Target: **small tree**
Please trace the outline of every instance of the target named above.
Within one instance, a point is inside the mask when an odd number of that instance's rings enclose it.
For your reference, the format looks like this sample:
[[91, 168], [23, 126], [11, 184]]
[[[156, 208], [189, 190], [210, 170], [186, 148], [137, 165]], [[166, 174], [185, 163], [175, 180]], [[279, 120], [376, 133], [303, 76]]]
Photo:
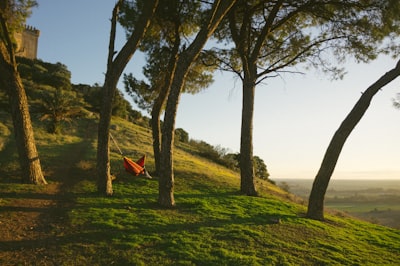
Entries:
[[253, 157], [254, 163], [254, 168], [255, 176], [261, 179], [267, 180], [268, 179], [270, 175], [267, 170], [267, 167], [265, 163], [260, 157], [256, 156]]
[[176, 137], [177, 140], [183, 143], [188, 143], [189, 141], [189, 136], [188, 131], [187, 133], [184, 129], [180, 128], [176, 128], [178, 129], [175, 129], [175, 133]]
[[83, 102], [78, 100], [74, 92], [62, 90], [63, 89], [57, 89], [53, 92], [42, 92], [42, 97], [40, 102], [38, 106], [35, 111], [40, 115], [40, 120], [48, 121], [48, 132], [54, 134], [60, 134], [61, 132], [63, 122], [72, 122], [73, 119], [81, 114], [83, 110]]

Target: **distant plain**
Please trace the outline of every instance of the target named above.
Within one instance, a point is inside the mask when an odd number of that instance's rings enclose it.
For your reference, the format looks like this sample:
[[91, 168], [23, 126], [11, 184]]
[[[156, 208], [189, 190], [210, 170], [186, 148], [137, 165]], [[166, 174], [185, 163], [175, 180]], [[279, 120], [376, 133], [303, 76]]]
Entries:
[[[391, 227], [396, 229], [400, 229], [400, 180], [359, 180], [331, 179], [325, 199], [325, 204], [326, 208], [340, 211], [355, 217], [360, 218], [375, 223]], [[312, 186], [313, 180], [309, 179], [275, 179], [277, 185], [300, 197], [307, 202]]]

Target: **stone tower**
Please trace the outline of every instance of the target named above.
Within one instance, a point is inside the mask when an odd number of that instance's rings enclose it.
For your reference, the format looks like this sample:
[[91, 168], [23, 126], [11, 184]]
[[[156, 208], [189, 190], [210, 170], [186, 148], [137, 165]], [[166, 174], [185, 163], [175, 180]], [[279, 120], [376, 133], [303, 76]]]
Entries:
[[21, 32], [14, 35], [17, 44], [16, 55], [18, 56], [25, 57], [31, 59], [37, 59], [38, 42], [40, 31], [37, 29], [33, 27], [29, 26], [25, 26], [24, 30]]

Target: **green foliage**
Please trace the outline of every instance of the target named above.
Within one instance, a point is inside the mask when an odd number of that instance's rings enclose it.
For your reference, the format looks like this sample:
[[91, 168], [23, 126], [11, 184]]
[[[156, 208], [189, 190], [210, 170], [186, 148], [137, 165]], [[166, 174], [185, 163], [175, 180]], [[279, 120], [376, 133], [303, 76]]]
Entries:
[[83, 104], [82, 99], [76, 97], [76, 95], [74, 92], [57, 89], [53, 92], [45, 91], [42, 94], [41, 100], [33, 111], [35, 113], [40, 114], [40, 121], [49, 121], [48, 126], [48, 133], [59, 134], [61, 133], [62, 122], [72, 122], [73, 119], [83, 114]]
[[[160, 1], [151, 25], [144, 39], [141, 44], [141, 50], [146, 53], [146, 63], [143, 72], [147, 80], [138, 80], [132, 74], [124, 75], [124, 83], [126, 92], [130, 95], [139, 108], [150, 112], [156, 98], [160, 96], [160, 91], [165, 90], [168, 86], [167, 82], [171, 76], [180, 52], [185, 50], [188, 40], [194, 32], [198, 29], [201, 18], [201, 4], [197, 1], [190, 0], [180, 1]], [[205, 54], [201, 54], [197, 61], [194, 62], [185, 80], [184, 92], [194, 94], [208, 87], [213, 81], [212, 73], [215, 69], [215, 65], [210, 65], [204, 64], [204, 58]], [[120, 21], [121, 25], [125, 28], [128, 33], [132, 31], [132, 27], [137, 16], [137, 9], [136, 5], [126, 4], [122, 10], [122, 15]]]
[[[228, 149], [221, 147], [220, 145], [214, 146], [204, 141], [192, 140], [187, 142], [177, 143], [177, 147], [178, 147], [192, 154], [200, 156], [235, 171], [239, 170], [240, 157], [240, 153], [228, 153]], [[264, 162], [259, 156], [253, 156], [254, 164], [254, 168], [256, 177], [261, 179], [268, 180], [269, 175], [266, 164]], [[177, 129], [176, 134], [180, 137], [180, 131], [183, 129]], [[186, 143], [189, 145], [184, 145], [181, 143]]]
[[[37, 1], [33, 0], [2, 0], [0, 4], [0, 9], [1, 15], [6, 21], [8, 25], [8, 29], [12, 37], [14, 32], [20, 32], [23, 28], [28, 17], [30, 16], [32, 8], [37, 5]], [[0, 26], [0, 39], [4, 38], [3, 28]]]
[[189, 143], [193, 150], [195, 154], [196, 154], [203, 157], [218, 163], [223, 163], [222, 157], [223, 157], [227, 150], [219, 146], [214, 147], [214, 146], [204, 141], [192, 140], [190, 140]]
[[254, 156], [253, 158], [254, 162], [255, 176], [262, 179], [268, 179], [269, 175], [266, 165], [263, 160], [259, 157], [258, 156]]
[[184, 129], [180, 128], [176, 128], [178, 129], [175, 129], [175, 139], [180, 142], [187, 143], [189, 142], [189, 136], [188, 131], [187, 133]]
[[101, 101], [101, 86], [97, 84], [95, 84], [92, 86], [85, 84], [72, 84], [72, 90], [79, 94], [83, 98], [87, 105], [86, 107], [89, 111], [97, 113], [99, 113]]
[[[31, 59], [20, 57], [17, 59], [18, 63], [18, 69], [22, 78], [24, 82], [29, 81], [38, 84], [51, 87], [57, 89], [62, 89], [67, 90], [71, 89], [71, 73], [64, 64], [60, 63], [55, 64], [44, 62], [38, 59]], [[30, 84], [24, 83], [27, 91], [35, 90], [35, 87], [29, 86]]]
[[394, 0], [378, 1], [373, 0], [359, 1], [352, 0], [338, 1], [294, 1], [280, 5], [280, 1], [250, 1], [240, 0], [215, 35], [216, 39], [223, 44], [218, 48], [214, 48], [211, 54], [219, 55], [217, 61], [224, 70], [231, 71], [243, 78], [244, 72], [242, 58], [248, 58], [246, 64], [255, 64], [258, 70], [256, 79], [260, 81], [266, 78], [274, 77], [281, 71], [298, 73], [298, 69], [293, 69], [297, 65], [308, 67], [314, 67], [330, 74], [334, 78], [342, 78], [344, 73], [341, 65], [352, 56], [358, 61], [367, 62], [376, 58], [379, 53], [392, 53], [395, 57], [400, 49], [398, 39], [400, 32], [399, 27], [400, 21], [399, 16], [395, 15], [396, 10], [400, 10], [400, 3]]
[[[85, 101], [88, 105], [87, 107], [91, 112], [99, 113], [100, 109], [101, 101], [101, 92], [102, 88], [99, 84], [95, 84], [92, 86], [84, 84], [78, 84], [76, 85], [72, 85], [74, 91], [81, 94]], [[130, 103], [126, 100], [121, 92], [117, 90], [115, 95], [114, 100], [112, 107], [112, 115], [126, 119], [133, 120], [135, 116], [138, 116], [134, 112]]]
[[128, 101], [123, 97], [122, 93], [118, 90], [117, 90], [115, 95], [114, 97], [114, 101], [112, 107], [112, 115], [127, 119], [129, 118], [129, 110], [133, 109], [132, 108], [132, 107]]
[[[31, 112], [35, 114], [40, 114], [42, 120], [48, 121], [48, 130], [54, 133], [61, 132], [61, 128], [62, 122], [71, 122], [78, 116], [86, 115], [87, 111], [98, 113], [100, 108], [101, 94], [101, 85], [95, 84], [92, 86], [84, 84], [71, 85], [71, 73], [64, 64], [58, 63], [54, 64], [35, 59], [30, 59], [21, 57], [17, 58], [19, 71], [29, 100]], [[139, 112], [132, 110], [132, 107], [120, 91], [117, 91], [114, 100], [112, 114], [144, 125], [148, 125], [148, 119], [143, 117]], [[0, 106], [1, 110], [8, 110], [8, 101], [6, 96], [3, 91], [0, 91]]]

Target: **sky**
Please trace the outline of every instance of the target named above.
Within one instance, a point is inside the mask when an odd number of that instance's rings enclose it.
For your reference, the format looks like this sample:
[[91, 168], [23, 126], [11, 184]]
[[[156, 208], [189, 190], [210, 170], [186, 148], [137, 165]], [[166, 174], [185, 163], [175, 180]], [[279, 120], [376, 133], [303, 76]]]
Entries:
[[[327, 147], [334, 133], [364, 91], [385, 73], [395, 67], [397, 60], [386, 56], [382, 56], [368, 64], [358, 64], [350, 58], [343, 66], [348, 71], [343, 80], [333, 81], [327, 76], [315, 70], [303, 70], [304, 74], [288, 74], [269, 80], [257, 87], [256, 93], [253, 133], [254, 154], [262, 158], [266, 164], [272, 179], [291, 178], [314, 178], [318, 171]], [[111, 14], [115, 0], [37, 0], [38, 5], [26, 23], [40, 30], [38, 58], [44, 61], [54, 63], [60, 62], [66, 65], [72, 74], [72, 84], [103, 84], [107, 57]], [[393, 107], [392, 101], [400, 91], [400, 77], [383, 88], [374, 98], [365, 115], [347, 140], [340, 156], [332, 179], [400, 179], [400, 111]], [[215, 81], [210, 87], [196, 95], [182, 95], [177, 114], [176, 128], [182, 128], [189, 133], [191, 139], [202, 140], [214, 146], [219, 146], [231, 152], [239, 152], [242, 101], [241, 82], [231, 74], [218, 72], [214, 76]], [[137, 53], [127, 66], [124, 73], [132, 73], [138, 78], [142, 78], [143, 55]], [[116, 48], [121, 47], [125, 40], [125, 33], [122, 28], [118, 28]], [[122, 92], [124, 88], [120, 80], [118, 87]]]

